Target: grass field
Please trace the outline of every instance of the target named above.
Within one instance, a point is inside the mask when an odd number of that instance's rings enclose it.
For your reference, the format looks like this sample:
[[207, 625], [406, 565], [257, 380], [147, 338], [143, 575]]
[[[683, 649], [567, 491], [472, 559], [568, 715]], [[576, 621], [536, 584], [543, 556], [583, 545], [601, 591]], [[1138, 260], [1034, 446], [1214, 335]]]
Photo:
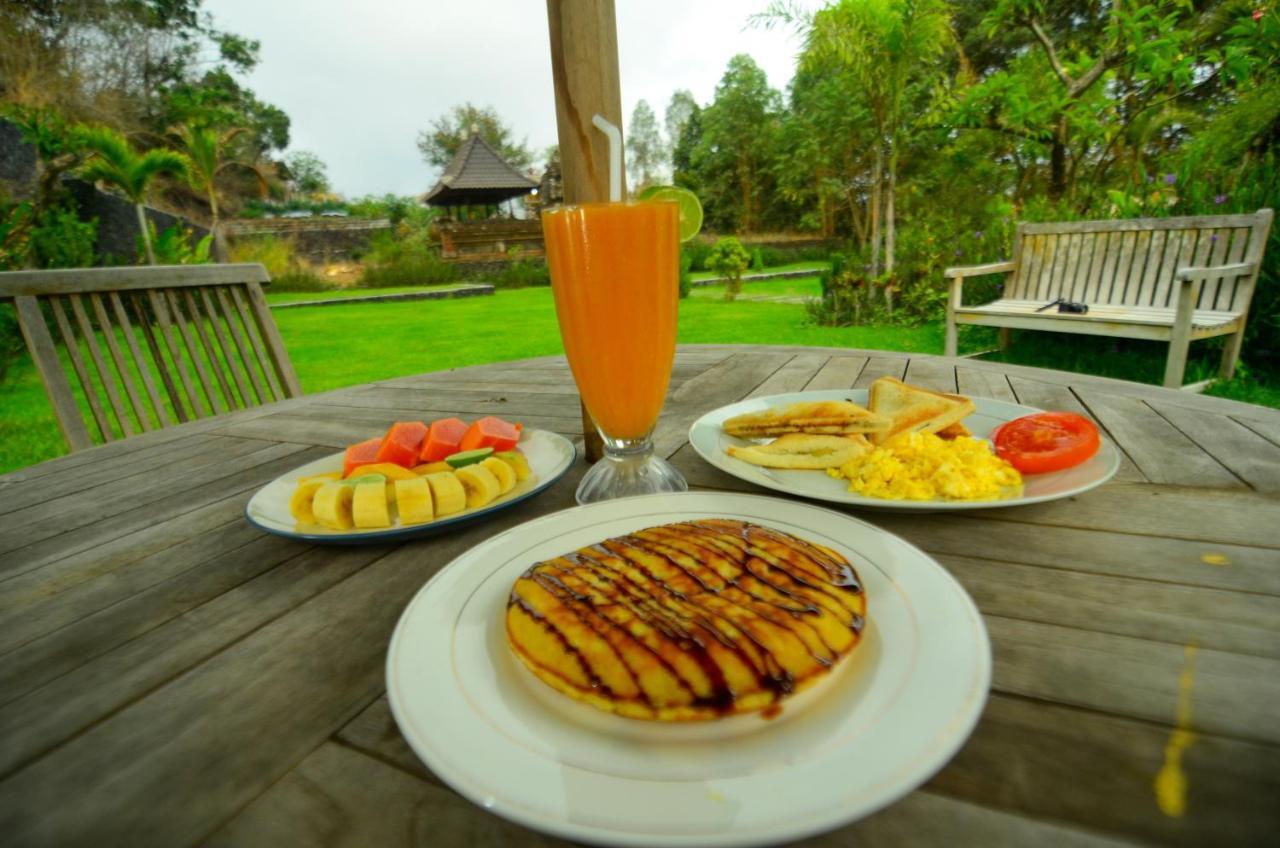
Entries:
[[[491, 297], [346, 305], [276, 311], [275, 317], [305, 392], [312, 393], [409, 374], [558, 353], [562, 351], [551, 293], [546, 287], [495, 292]], [[698, 287], [680, 306], [678, 341], [682, 343], [740, 343], [819, 346], [941, 353], [943, 329], [939, 323], [913, 328], [886, 326], [835, 328], [808, 325], [803, 304], [750, 301], [724, 302], [722, 286]], [[1158, 383], [1163, 371], [1164, 347], [1157, 344], [1020, 332], [1009, 351], [984, 358]], [[15, 363], [0, 389], [0, 473], [64, 454], [66, 450], [34, 367], [25, 355]], [[1280, 407], [1280, 390], [1245, 377], [1210, 388], [1213, 394]], [[819, 295], [816, 277], [744, 284], [745, 296]], [[1188, 381], [1210, 376], [1216, 357], [1204, 342], [1192, 347], [1197, 356], [1188, 368]], [[995, 333], [981, 328], [963, 328], [962, 352], [994, 348]], [[270, 298], [280, 302], [299, 296], [295, 293], [281, 293]]]

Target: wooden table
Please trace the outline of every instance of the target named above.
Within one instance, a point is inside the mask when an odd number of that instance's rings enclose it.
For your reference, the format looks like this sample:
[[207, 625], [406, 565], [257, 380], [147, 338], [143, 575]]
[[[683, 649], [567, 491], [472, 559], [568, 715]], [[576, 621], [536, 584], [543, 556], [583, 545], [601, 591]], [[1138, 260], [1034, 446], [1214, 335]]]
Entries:
[[[403, 606], [437, 569], [493, 532], [572, 504], [582, 463], [549, 491], [482, 524], [402, 546], [314, 547], [262, 534], [244, 522], [243, 505], [259, 486], [294, 467], [382, 431], [392, 419], [495, 414], [580, 438], [572, 379], [562, 359], [547, 358], [394, 379], [188, 424], [66, 457], [0, 478], [0, 829], [5, 845], [537, 845], [558, 843], [484, 813], [443, 786], [409, 751], [392, 721], [383, 691], [383, 652]], [[981, 722], [961, 753], [926, 786], [874, 816], [806, 844], [1245, 844], [1274, 839], [1280, 820], [1280, 412], [1152, 387], [1013, 366], [872, 352], [768, 347], [692, 346], [681, 349], [656, 442], [697, 489], [753, 490], [703, 463], [686, 444], [687, 426], [703, 412], [748, 396], [804, 389], [862, 387], [886, 373], [926, 386], [1090, 414], [1124, 451], [1123, 468], [1110, 485], [1067, 501], [954, 515], [858, 514], [928, 550], [962, 582], [984, 613], [994, 648], [994, 687]], [[1179, 761], [1186, 777], [1185, 811], [1161, 810], [1153, 785], [1167, 759]]]

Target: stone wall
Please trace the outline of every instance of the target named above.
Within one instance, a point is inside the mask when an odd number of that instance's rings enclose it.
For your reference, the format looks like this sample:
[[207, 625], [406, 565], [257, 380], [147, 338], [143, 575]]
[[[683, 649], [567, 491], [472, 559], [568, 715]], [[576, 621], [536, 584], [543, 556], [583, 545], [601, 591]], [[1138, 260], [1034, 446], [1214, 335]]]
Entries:
[[234, 240], [260, 238], [268, 236], [287, 240], [292, 243], [295, 254], [318, 264], [356, 258], [368, 251], [377, 234], [392, 230], [388, 219], [353, 219], [313, 217], [291, 219], [283, 218], [228, 221], [224, 229], [229, 239]]
[[18, 199], [27, 199], [34, 190], [37, 162], [34, 148], [22, 142], [19, 128], [8, 121], [0, 119], [0, 185], [10, 197]]

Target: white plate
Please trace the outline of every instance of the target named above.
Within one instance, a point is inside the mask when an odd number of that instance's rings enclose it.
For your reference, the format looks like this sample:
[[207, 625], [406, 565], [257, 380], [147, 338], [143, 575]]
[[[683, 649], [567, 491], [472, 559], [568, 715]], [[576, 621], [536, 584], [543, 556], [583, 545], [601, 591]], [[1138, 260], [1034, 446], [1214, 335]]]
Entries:
[[374, 544], [395, 542], [432, 534], [512, 506], [546, 489], [567, 471], [576, 456], [574, 444], [558, 434], [540, 430], [524, 430], [518, 446], [529, 462], [532, 475], [509, 492], [486, 506], [462, 511], [428, 523], [404, 526], [396, 525], [385, 529], [337, 531], [314, 525], [299, 526], [289, 511], [289, 502], [300, 478], [343, 469], [344, 451], [314, 461], [280, 476], [259, 490], [246, 505], [245, 514], [250, 523], [270, 533], [304, 541], [337, 544]]
[[[690, 493], [629, 498], [566, 510], [508, 530], [460, 556], [428, 582], [405, 609], [389, 646], [386, 685], [391, 707], [406, 740], [434, 773], [482, 808], [530, 827], [574, 840], [610, 845], [737, 846], [770, 844], [828, 830], [881, 808], [923, 783], [952, 757], [971, 731], [983, 708], [990, 680], [990, 648], [983, 622], [969, 597], [949, 573], [926, 555], [895, 536], [847, 515], [798, 502], [751, 495]], [[645, 527], [706, 517], [736, 518], [770, 526], [831, 547], [853, 562], [866, 590], [868, 613], [862, 644], [824, 682], [783, 705], [782, 714], [771, 720], [752, 714], [690, 725], [666, 725], [608, 715], [559, 695], [525, 670], [506, 645], [504, 613], [515, 578], [537, 561]]]
[[[723, 430], [723, 422], [735, 416], [804, 401], [831, 400], [849, 400], [864, 406], [869, 402], [867, 389], [798, 392], [749, 399], [706, 413], [691, 426], [689, 440], [694, 449], [710, 464], [742, 480], [790, 494], [827, 501], [896, 510], [942, 511], [1017, 506], [1070, 497], [1097, 487], [1114, 476], [1120, 465], [1120, 452], [1103, 436], [1098, 453], [1083, 463], [1063, 471], [1025, 476], [1022, 496], [1002, 500], [968, 501], [931, 500], [925, 501], [895, 500], [868, 497], [849, 492], [847, 481], [828, 476], [824, 471], [803, 471], [762, 468], [729, 456], [724, 450], [730, 445], [745, 446], [752, 442], [728, 435]], [[1043, 410], [988, 398], [972, 397], [976, 410], [962, 421], [975, 437], [984, 438], [1001, 423]]]

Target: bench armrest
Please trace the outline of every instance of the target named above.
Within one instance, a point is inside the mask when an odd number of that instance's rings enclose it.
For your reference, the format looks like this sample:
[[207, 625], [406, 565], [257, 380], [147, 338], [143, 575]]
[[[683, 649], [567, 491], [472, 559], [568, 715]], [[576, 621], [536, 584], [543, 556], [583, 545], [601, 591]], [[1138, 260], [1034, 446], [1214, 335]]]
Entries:
[[1181, 280], [1203, 280], [1239, 276], [1255, 272], [1258, 263], [1252, 262], [1245, 262], [1218, 266], [1188, 267], [1181, 268], [1176, 271], [1176, 279]]
[[1014, 263], [1010, 261], [974, 266], [965, 266], [948, 268], [943, 271], [945, 278], [959, 278], [1011, 272], [1015, 269]]

